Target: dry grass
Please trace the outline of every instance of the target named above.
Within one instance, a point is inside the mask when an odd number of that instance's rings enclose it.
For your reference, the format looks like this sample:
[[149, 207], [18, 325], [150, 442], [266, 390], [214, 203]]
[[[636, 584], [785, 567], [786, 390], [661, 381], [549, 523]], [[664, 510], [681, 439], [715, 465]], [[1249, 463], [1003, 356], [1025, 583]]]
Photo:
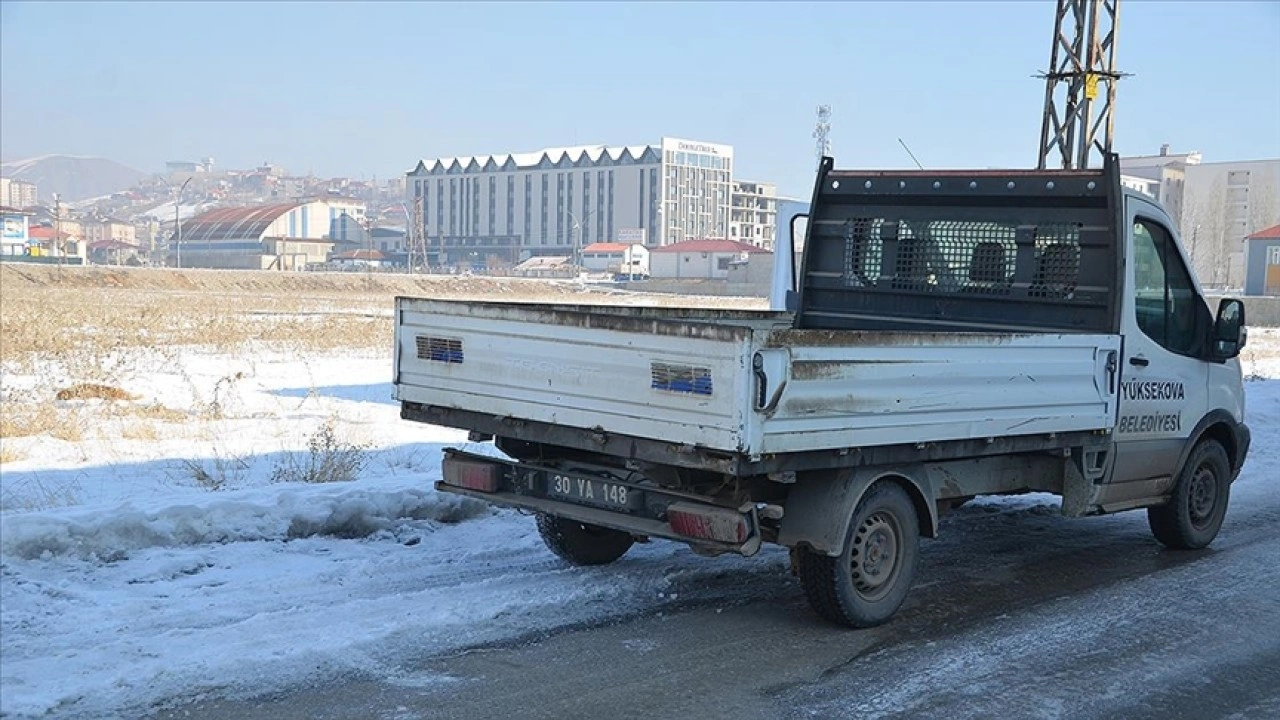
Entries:
[[[0, 438], [12, 438], [59, 434], [64, 436], [71, 434], [78, 434], [78, 418], [76, 412], [48, 403], [9, 401], [4, 402], [4, 407], [0, 414]], [[77, 428], [74, 432], [68, 433], [67, 428]]]
[[368, 445], [353, 442], [338, 435], [335, 419], [330, 418], [308, 438], [306, 453], [288, 453], [273, 471], [272, 480], [276, 482], [294, 482], [317, 483], [346, 482], [356, 480], [369, 462]]
[[174, 424], [188, 422], [192, 416], [185, 412], [167, 407], [159, 403], [153, 403], [144, 405], [129, 405], [117, 406], [116, 410], [119, 414], [149, 420]]
[[[222, 351], [236, 351], [251, 343], [272, 349], [310, 351], [344, 348], [391, 348], [393, 298], [398, 295], [460, 299], [491, 299], [617, 304], [632, 296], [585, 289], [572, 283], [474, 277], [339, 273], [301, 273], [103, 268], [61, 268], [4, 263], [0, 269], [0, 362], [16, 371], [31, 370], [52, 361], [73, 382], [116, 383], [139, 363], [136, 351], [144, 349], [156, 360], [172, 359], [173, 346], [200, 346]], [[738, 298], [700, 298], [654, 294], [645, 303], [673, 306], [758, 307], [762, 300]]]
[[25, 458], [25, 454], [13, 447], [11, 443], [0, 443], [0, 465], [19, 461]]
[[137, 396], [127, 392], [120, 388], [114, 386], [92, 383], [81, 383], [58, 391], [54, 396], [58, 401], [89, 400], [124, 401], [137, 399]]
[[[185, 412], [158, 405], [135, 405], [128, 390], [155, 372], [183, 371], [183, 348], [190, 347], [251, 359], [259, 352], [281, 352], [298, 355], [342, 349], [391, 351], [395, 295], [441, 298], [619, 304], [632, 296], [586, 290], [577, 284], [475, 277], [340, 273], [307, 273], [56, 267], [4, 263], [0, 265], [0, 365], [4, 374], [36, 379], [19, 397], [1, 381], [6, 398], [0, 406], [0, 438], [48, 435], [76, 443], [90, 427], [102, 433], [102, 416], [136, 417], [140, 422], [122, 423], [120, 431], [141, 440], [158, 433], [154, 423], [180, 423], [194, 418], [219, 419], [236, 415], [240, 374], [227, 375], [211, 389], [192, 386], [192, 406]], [[652, 304], [672, 306], [755, 307], [755, 300], [651, 296]], [[209, 475], [225, 475], [237, 465], [233, 462]], [[107, 400], [103, 403], [64, 402], [75, 400]]]
[[83, 489], [78, 480], [71, 480], [60, 485], [54, 484], [46, 484], [38, 474], [24, 479], [4, 489], [0, 496], [0, 511], [38, 511], [79, 505]]
[[124, 424], [119, 431], [120, 437], [125, 439], [152, 442], [156, 441], [161, 437], [153, 423], [142, 421]]

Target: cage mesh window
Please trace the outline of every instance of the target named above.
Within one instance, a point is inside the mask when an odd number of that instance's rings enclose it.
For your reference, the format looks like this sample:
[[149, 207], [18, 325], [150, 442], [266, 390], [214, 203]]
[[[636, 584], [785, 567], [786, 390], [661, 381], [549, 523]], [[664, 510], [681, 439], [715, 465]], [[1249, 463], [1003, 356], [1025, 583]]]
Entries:
[[[1018, 229], [1015, 225], [990, 222], [944, 221], [904, 221], [899, 224], [889, 287], [896, 290], [989, 295], [1008, 295], [1012, 292], [1018, 249]], [[1079, 228], [1072, 225], [1042, 225], [1031, 229], [1035, 240], [1035, 274], [1020, 281], [1030, 284], [1030, 297], [1071, 299], [1079, 280], [1080, 264]], [[870, 271], [859, 277], [858, 257], [864, 258], [862, 268], [872, 263], [876, 269], [883, 251], [878, 232], [881, 221], [863, 221], [867, 227], [878, 229], [860, 233], [857, 222], [845, 234], [847, 284], [876, 284], [878, 272]]]
[[1066, 233], [1046, 233], [1037, 237], [1036, 246], [1036, 266], [1028, 296], [1039, 298], [1072, 299], [1079, 281], [1081, 253], [1077, 235], [1073, 237]]
[[859, 286], [875, 286], [880, 277], [883, 249], [882, 231], [884, 226], [883, 220], [864, 218], [845, 222], [843, 229], [844, 251], [844, 277], [846, 285]]

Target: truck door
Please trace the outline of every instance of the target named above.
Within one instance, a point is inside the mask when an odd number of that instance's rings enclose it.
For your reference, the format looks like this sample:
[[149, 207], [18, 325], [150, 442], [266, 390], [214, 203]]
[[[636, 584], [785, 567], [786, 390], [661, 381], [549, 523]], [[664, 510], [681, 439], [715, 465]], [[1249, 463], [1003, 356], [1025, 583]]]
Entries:
[[1196, 286], [1165, 214], [1155, 205], [1128, 195], [1127, 214], [1130, 233], [1126, 280], [1131, 292], [1125, 293], [1122, 328], [1124, 337], [1116, 432], [1116, 455], [1112, 483], [1151, 481], [1143, 494], [1150, 496], [1167, 492], [1181, 452], [1195, 426], [1206, 413], [1208, 375], [1207, 346], [1212, 317]]

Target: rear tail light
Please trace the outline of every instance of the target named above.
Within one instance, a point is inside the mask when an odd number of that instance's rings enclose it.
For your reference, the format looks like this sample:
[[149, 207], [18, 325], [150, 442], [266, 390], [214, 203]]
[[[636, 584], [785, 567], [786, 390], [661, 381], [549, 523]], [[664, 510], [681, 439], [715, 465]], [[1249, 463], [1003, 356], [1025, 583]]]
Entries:
[[449, 485], [482, 492], [494, 492], [498, 489], [499, 481], [499, 466], [492, 463], [446, 458], [442, 465], [444, 483]]
[[746, 541], [749, 535], [750, 527], [745, 516], [733, 510], [714, 508], [686, 503], [674, 503], [667, 508], [667, 516], [669, 524], [675, 533], [686, 537], [730, 543], [740, 544]]

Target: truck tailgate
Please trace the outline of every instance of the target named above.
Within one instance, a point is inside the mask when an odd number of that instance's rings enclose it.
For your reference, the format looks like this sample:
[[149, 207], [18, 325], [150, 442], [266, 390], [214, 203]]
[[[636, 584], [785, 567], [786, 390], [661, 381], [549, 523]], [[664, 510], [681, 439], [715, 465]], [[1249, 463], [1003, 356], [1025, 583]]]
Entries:
[[621, 307], [617, 308], [515, 303], [464, 302], [397, 297], [396, 354], [396, 391], [398, 400], [573, 427], [734, 452], [742, 451], [749, 405], [740, 399], [749, 397], [751, 329], [776, 323], [771, 313]]

